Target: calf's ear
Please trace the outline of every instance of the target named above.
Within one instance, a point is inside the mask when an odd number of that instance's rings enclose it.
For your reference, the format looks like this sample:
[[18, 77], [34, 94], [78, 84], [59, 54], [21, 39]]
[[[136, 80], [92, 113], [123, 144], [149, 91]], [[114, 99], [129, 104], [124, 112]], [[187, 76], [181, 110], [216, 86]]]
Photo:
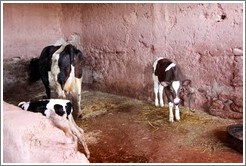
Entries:
[[191, 84], [191, 80], [187, 79], [186, 79], [182, 81], [182, 85], [185, 86], [187, 86]]
[[21, 101], [18, 105], [18, 107], [21, 107], [22, 109], [22, 105], [23, 106], [25, 102], [23, 101], [22, 103]]
[[171, 83], [172, 82], [168, 82], [162, 81], [161, 84], [162, 86], [166, 87], [170, 85]]

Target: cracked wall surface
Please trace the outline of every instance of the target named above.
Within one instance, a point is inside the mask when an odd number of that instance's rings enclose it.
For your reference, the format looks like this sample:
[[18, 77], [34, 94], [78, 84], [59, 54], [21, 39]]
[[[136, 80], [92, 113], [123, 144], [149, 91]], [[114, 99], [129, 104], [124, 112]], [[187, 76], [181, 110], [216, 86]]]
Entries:
[[25, 4], [21, 5], [7, 4], [4, 8], [4, 54], [3, 58], [8, 59], [17, 56], [26, 59], [39, 56], [42, 48], [62, 37], [66, 37], [75, 32], [81, 35], [81, 49], [87, 57], [86, 76], [84, 82], [90, 84], [95, 89], [151, 101], [153, 101], [152, 74], [152, 64], [155, 59], [161, 56], [173, 59], [182, 66], [184, 74], [191, 80], [196, 93], [192, 101], [192, 107], [203, 109], [212, 114], [224, 117], [237, 118], [242, 118], [243, 98], [243, 3], [237, 3], [169, 3], [153, 4], [149, 3], [127, 4], [120, 4]]

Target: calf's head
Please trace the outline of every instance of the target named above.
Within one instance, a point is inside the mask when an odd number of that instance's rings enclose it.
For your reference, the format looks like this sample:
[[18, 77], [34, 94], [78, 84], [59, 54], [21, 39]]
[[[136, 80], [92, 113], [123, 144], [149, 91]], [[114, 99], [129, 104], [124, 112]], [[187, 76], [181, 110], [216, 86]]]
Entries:
[[169, 100], [173, 103], [175, 104], [173, 105], [179, 105], [179, 104], [181, 101], [182, 100], [181, 97], [183, 95], [184, 91], [185, 88], [191, 84], [191, 80], [188, 79], [181, 81], [178, 80], [169, 82], [164, 82], [164, 81], [160, 83], [165, 87], [166, 96], [167, 95]]
[[18, 104], [18, 107], [22, 108], [22, 109], [27, 111], [30, 104], [30, 102], [23, 102], [25, 101], [21, 102]]

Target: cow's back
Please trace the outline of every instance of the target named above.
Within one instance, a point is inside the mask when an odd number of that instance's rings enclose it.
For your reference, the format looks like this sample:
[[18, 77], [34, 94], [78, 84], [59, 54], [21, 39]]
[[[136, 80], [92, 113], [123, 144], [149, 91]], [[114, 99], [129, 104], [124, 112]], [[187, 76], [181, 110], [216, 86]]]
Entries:
[[158, 60], [155, 71], [155, 74], [158, 78], [159, 82], [166, 81], [168, 81], [170, 73], [169, 75], [169, 73], [173, 71], [170, 70], [166, 71], [166, 70], [170, 64], [174, 63], [168, 59], [163, 58], [163, 59]]
[[71, 69], [71, 64], [75, 69], [75, 77], [77, 78], [81, 78], [83, 73], [82, 68], [85, 63], [85, 59], [81, 51], [77, 49], [77, 48], [70, 44], [69, 44], [65, 46], [64, 50], [60, 53], [58, 65], [59, 65], [59, 68], [66, 70], [66, 75], [68, 75], [69, 74]]
[[51, 61], [53, 54], [62, 46], [48, 46], [43, 49], [39, 58], [39, 69], [41, 73], [49, 71], [51, 71], [51, 69], [52, 59]]

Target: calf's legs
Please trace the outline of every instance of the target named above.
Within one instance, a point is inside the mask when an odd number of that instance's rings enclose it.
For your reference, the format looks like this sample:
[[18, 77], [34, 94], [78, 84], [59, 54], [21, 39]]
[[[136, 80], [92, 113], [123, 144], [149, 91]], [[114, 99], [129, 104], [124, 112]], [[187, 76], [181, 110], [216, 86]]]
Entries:
[[67, 120], [65, 116], [62, 116], [62, 117], [53, 112], [51, 112], [49, 116], [46, 115], [52, 122], [54, 126], [60, 129], [64, 132], [67, 137], [71, 138], [72, 139], [68, 142], [71, 143], [76, 142], [76, 147], [77, 145], [77, 139], [72, 132], [71, 128], [70, 127], [69, 121]]
[[77, 137], [82, 144], [84, 148], [87, 158], [91, 157], [90, 156], [90, 153], [87, 145], [85, 139], [84, 135], [84, 131], [80, 128], [77, 125], [74, 120], [72, 115], [71, 114], [68, 116], [68, 120], [65, 116], [62, 116], [62, 117], [53, 112], [51, 112], [50, 116], [48, 118], [53, 122], [54, 126], [59, 127], [57, 128], [62, 129], [66, 136], [70, 137], [72, 140], [72, 142], [76, 142], [76, 148], [77, 146]]
[[87, 158], [89, 159], [90, 155], [90, 153], [87, 145], [85, 140], [83, 128], [82, 130], [81, 128], [77, 126], [76, 122], [74, 120], [72, 115], [69, 115], [69, 121], [70, 127], [73, 133], [77, 136], [79, 140], [82, 144], [84, 148]]
[[[161, 85], [158, 80], [158, 77], [153, 74], [154, 91], [155, 97], [155, 106], [158, 107], [159, 105], [159, 101], [160, 99], [160, 106], [163, 107], [164, 107], [163, 94], [164, 86]], [[159, 93], [159, 100], [158, 98], [158, 92]]]

